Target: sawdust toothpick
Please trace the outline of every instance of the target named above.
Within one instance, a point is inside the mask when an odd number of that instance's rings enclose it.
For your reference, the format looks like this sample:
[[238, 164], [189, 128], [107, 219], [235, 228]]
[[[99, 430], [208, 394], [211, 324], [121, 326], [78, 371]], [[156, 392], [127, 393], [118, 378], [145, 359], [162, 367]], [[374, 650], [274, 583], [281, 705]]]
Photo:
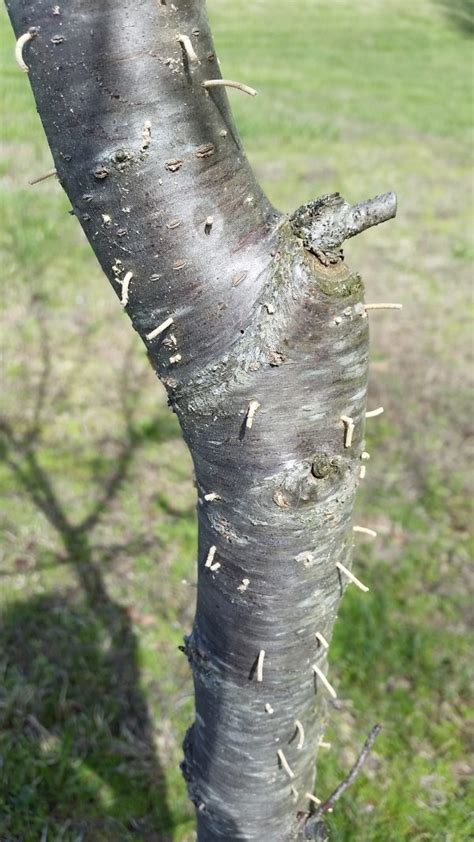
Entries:
[[213, 502], [221, 499], [220, 495], [214, 492], [211, 492], [204, 495], [204, 500], [208, 502]]
[[23, 58], [23, 49], [26, 44], [34, 38], [37, 34], [37, 28], [31, 27], [28, 31], [19, 37], [15, 45], [15, 58], [17, 63], [22, 70], [27, 73], [29, 72], [29, 69]]
[[250, 583], [250, 581], [248, 578], [244, 578], [241, 583], [237, 588], [238, 592], [244, 593], [247, 589]]
[[130, 270], [129, 272], [127, 272], [122, 281], [121, 304], [124, 309], [129, 301], [129, 288], [130, 282], [133, 278], [133, 274]]
[[378, 537], [377, 536], [377, 532], [370, 528], [357, 525], [353, 526], [353, 532], [358, 533], [364, 534], [374, 538]]
[[315, 632], [315, 636], [318, 641], [324, 649], [328, 649], [329, 648], [329, 644], [325, 637], [319, 632]]
[[280, 748], [277, 752], [277, 755], [280, 761], [282, 767], [290, 779], [294, 779], [295, 775], [288, 762], [283, 752]]
[[202, 86], [207, 89], [217, 87], [229, 87], [234, 88], [248, 94], [253, 97], [257, 95], [257, 91], [251, 87], [237, 81], [230, 80], [226, 79], [215, 79], [202, 82]]
[[382, 302], [380, 303], [371, 303], [365, 305], [365, 311], [385, 309], [389, 309], [400, 310], [403, 308], [403, 305], [399, 303], [392, 303]]
[[257, 411], [260, 407], [260, 403], [256, 400], [250, 401], [248, 406], [245, 425], [247, 429], [251, 429], [253, 425], [254, 418]]
[[352, 446], [353, 436], [355, 428], [355, 424], [353, 418], [342, 414], [341, 419], [345, 427], [345, 435], [344, 446], [349, 449]]
[[316, 664], [312, 664], [312, 668], [314, 672], [328, 691], [333, 698], [337, 698], [337, 694], [334, 688], [330, 683], [320, 668]]
[[355, 584], [362, 592], [368, 592], [369, 588], [362, 583], [356, 576], [341, 563], [337, 561], [336, 566], [353, 584]]
[[263, 648], [259, 653], [257, 663], [257, 682], [263, 682], [263, 664], [266, 652]]
[[303, 748], [305, 740], [305, 734], [303, 726], [299, 719], [295, 719], [295, 727], [298, 734], [298, 742], [296, 747], [299, 751]]
[[154, 339], [166, 330], [173, 323], [173, 319], [171, 316], [167, 319], [157, 327], [146, 335], [146, 339], [150, 341]]
[[57, 172], [56, 168], [52, 168], [44, 174], [29, 181], [29, 184], [32, 186], [42, 182], [52, 177], [57, 176]]
[[194, 49], [191, 41], [188, 35], [178, 34], [176, 39], [181, 45], [186, 55], [189, 62], [194, 64], [199, 63], [198, 57]]
[[366, 418], [371, 418], [379, 416], [384, 413], [384, 408], [381, 406], [376, 409], [369, 411], [366, 412]]
[[305, 792], [305, 797], [311, 801], [313, 803], [317, 805], [319, 805], [322, 803], [320, 799], [308, 792], [306, 794]]
[[216, 553], [217, 547], [214, 545], [210, 547], [205, 563], [205, 567], [210, 568], [211, 568]]

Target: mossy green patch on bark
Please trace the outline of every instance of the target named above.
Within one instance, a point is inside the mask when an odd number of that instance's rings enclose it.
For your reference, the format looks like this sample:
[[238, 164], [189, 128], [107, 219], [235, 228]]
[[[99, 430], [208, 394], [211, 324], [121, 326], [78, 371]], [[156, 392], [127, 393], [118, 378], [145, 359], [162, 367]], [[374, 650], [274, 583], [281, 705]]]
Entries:
[[319, 289], [326, 295], [333, 296], [339, 298], [347, 298], [356, 296], [362, 297], [364, 290], [364, 285], [360, 273], [350, 271], [343, 262], [327, 267], [322, 266], [316, 257], [310, 253], [306, 251], [305, 260], [306, 264], [311, 272]]

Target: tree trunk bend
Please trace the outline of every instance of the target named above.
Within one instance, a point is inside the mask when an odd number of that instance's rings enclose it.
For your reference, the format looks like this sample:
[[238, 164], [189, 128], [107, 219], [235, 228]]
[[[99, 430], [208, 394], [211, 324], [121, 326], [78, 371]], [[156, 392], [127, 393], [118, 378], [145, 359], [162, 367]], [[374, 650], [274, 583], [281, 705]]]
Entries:
[[277, 842], [305, 837], [304, 818], [311, 808], [317, 746], [323, 733], [327, 698], [335, 692], [327, 680], [327, 647], [351, 565], [353, 503], [361, 465], [368, 372], [368, 323], [361, 279], [347, 268], [340, 250], [344, 239], [396, 214], [393, 193], [352, 208], [336, 194], [308, 204], [287, 219], [273, 209], [259, 187], [244, 154], [223, 87], [202, 84], [221, 77], [202, 0], [74, 0], [56, 7], [48, 0], [6, 0], [17, 38], [35, 28], [20, 46], [61, 183], [107, 277], [145, 345], [153, 367], [165, 385], [194, 461], [198, 491], [198, 593], [194, 629], [183, 646], [194, 673], [197, 718], [186, 737], [183, 770], [196, 809], [199, 840], [263, 840]]

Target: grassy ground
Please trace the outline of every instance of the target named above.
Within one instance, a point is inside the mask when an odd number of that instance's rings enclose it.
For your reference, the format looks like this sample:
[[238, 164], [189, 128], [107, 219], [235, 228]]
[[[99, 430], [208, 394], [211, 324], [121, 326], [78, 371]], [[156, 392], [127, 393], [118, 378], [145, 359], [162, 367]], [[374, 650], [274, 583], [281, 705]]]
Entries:
[[[469, 358], [470, 208], [468, 202], [471, 96], [468, 77], [472, 2], [457, 0], [446, 9], [437, 3], [382, 0], [299, 0], [295, 13], [284, 0], [209, 0], [224, 75], [243, 79], [260, 89], [259, 101], [233, 96], [237, 119], [252, 161], [273, 202], [287, 210], [321, 193], [337, 189], [354, 202], [391, 187], [399, 191], [399, 220], [363, 236], [348, 247], [349, 260], [364, 273], [368, 300], [403, 300], [404, 313], [373, 313], [371, 406], [385, 405], [386, 415], [368, 422], [368, 449], [373, 453], [366, 482], [358, 500], [358, 521], [378, 528], [379, 541], [356, 546], [356, 568], [372, 590], [366, 595], [350, 590], [341, 609], [331, 656], [331, 674], [342, 699], [332, 710], [327, 736], [333, 747], [320, 756], [318, 792], [325, 797], [349, 768], [371, 724], [380, 720], [385, 728], [366, 771], [330, 818], [334, 841], [467, 840], [474, 831], [468, 813], [468, 561]], [[49, 168], [50, 159], [25, 76], [15, 67], [5, 12], [0, 13], [3, 114], [1, 178], [3, 399], [1, 489], [5, 496], [2, 511], [0, 659], [0, 839], [4, 842], [108, 842], [138, 840], [182, 842], [193, 839], [193, 819], [178, 768], [183, 734], [193, 715], [188, 665], [176, 648], [192, 623], [195, 539], [194, 494], [190, 461], [157, 382], [88, 249], [59, 187], [51, 181], [30, 189], [26, 181]]]

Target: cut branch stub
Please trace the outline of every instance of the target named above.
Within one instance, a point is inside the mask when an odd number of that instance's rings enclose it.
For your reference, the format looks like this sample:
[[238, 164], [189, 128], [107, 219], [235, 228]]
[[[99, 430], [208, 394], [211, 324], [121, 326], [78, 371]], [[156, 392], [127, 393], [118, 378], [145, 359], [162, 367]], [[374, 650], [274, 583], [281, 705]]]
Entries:
[[305, 246], [314, 253], [321, 252], [337, 252], [341, 247], [344, 241], [356, 235], [369, 228], [395, 217], [397, 209], [396, 193], [390, 192], [352, 206], [338, 193], [330, 194], [310, 202], [293, 213], [290, 219], [291, 226], [296, 235], [303, 239]]

